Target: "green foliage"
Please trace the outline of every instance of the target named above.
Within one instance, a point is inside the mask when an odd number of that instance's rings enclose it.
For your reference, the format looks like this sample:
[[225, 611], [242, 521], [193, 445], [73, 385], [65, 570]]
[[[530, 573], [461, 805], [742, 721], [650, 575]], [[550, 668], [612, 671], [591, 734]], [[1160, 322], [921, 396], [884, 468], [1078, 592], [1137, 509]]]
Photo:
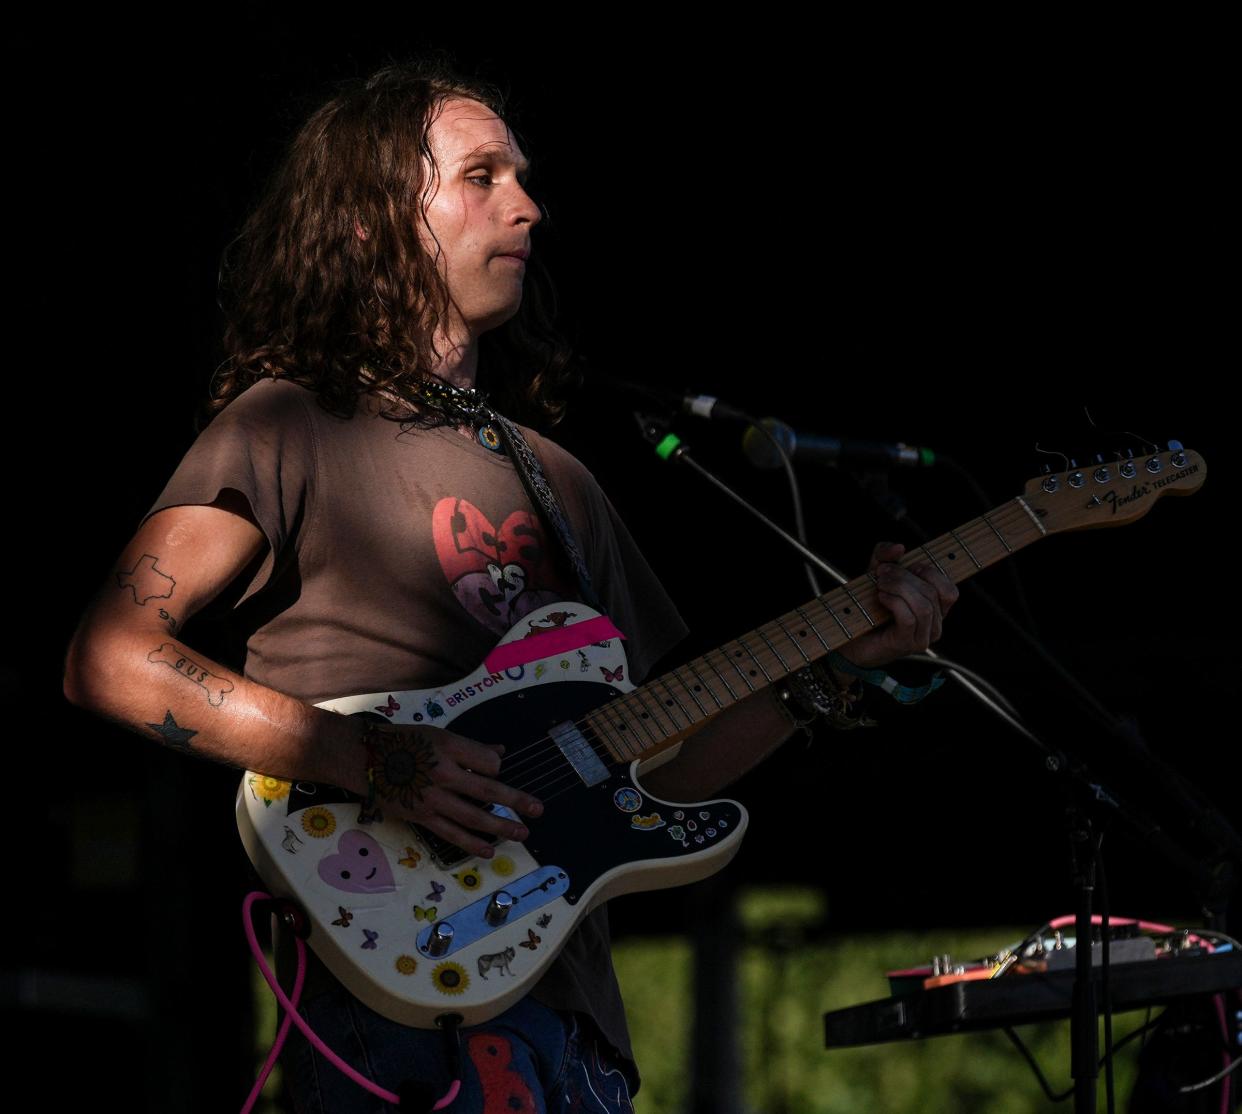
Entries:
[[[1029, 1067], [1002, 1033], [993, 1031], [830, 1051], [823, 1047], [823, 1013], [888, 996], [887, 970], [926, 963], [933, 954], [948, 952], [960, 960], [983, 956], [1021, 938], [1028, 928], [983, 931], [946, 930], [930, 934], [897, 933], [798, 940], [786, 930], [777, 946], [752, 944], [744, 949], [740, 971], [741, 1055], [746, 1108], [759, 1114], [941, 1114], [1040, 1114], [1071, 1109], [1072, 1101], [1054, 1105], [1046, 1097]], [[642, 939], [618, 942], [613, 952], [644, 1084], [635, 1103], [638, 1114], [681, 1114], [689, 1108], [692, 943], [684, 939]], [[799, 893], [762, 891], [744, 895], [739, 912], [751, 940], [770, 917], [812, 929], [819, 919], [815, 902]], [[1069, 1026], [1066, 1022], [1024, 1027], [1019, 1031], [1057, 1092], [1069, 1088]], [[1118, 1107], [1122, 1108], [1134, 1078], [1135, 1043], [1118, 1054], [1115, 1064]], [[1144, 1022], [1145, 1014], [1133, 1013], [1114, 1018], [1114, 1042]], [[1104, 1109], [1102, 1071], [1099, 1108]]]

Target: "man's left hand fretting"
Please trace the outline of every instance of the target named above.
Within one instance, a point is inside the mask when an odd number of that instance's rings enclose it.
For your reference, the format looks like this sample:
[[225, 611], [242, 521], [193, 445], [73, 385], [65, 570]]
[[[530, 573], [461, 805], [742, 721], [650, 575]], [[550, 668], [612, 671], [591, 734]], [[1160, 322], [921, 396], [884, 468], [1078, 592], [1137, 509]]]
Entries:
[[876, 589], [879, 601], [891, 614], [891, 621], [879, 629], [860, 637], [844, 648], [844, 656], [859, 667], [868, 668], [882, 666], [910, 654], [923, 652], [941, 637], [943, 620], [959, 597], [957, 586], [929, 562], [920, 562], [906, 568], [897, 563], [905, 552], [904, 544], [877, 543], [872, 553], [869, 568], [877, 579]]

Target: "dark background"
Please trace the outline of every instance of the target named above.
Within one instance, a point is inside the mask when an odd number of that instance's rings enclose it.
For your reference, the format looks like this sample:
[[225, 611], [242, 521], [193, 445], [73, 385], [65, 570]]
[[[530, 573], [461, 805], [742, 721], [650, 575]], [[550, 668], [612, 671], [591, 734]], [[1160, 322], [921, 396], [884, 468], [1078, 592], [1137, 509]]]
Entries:
[[[219, 1104], [172, 1081], [211, 1075], [228, 1104], [241, 1092], [226, 1059], [248, 1039], [243, 1027], [213, 1025], [245, 983], [237, 910], [244, 879], [230, 812], [236, 773], [174, 756], [64, 704], [59, 663], [77, 617], [193, 437], [192, 416], [219, 356], [214, 280], [220, 254], [291, 131], [335, 82], [434, 45], [506, 87], [548, 219], [535, 240], [558, 281], [564, 326], [592, 368], [673, 389], [702, 390], [809, 431], [929, 445], [966, 468], [994, 505], [1015, 495], [1052, 452], [1106, 451], [1178, 438], [1210, 462], [1213, 477], [1192, 500], [1166, 500], [1131, 528], [1052, 539], [981, 580], [1109, 710], [1135, 724], [1151, 749], [1238, 823], [1235, 739], [1238, 610], [1227, 534], [1236, 351], [1226, 328], [1226, 266], [1237, 257], [1221, 73], [1207, 28], [840, 27], [820, 42], [794, 27], [717, 25], [681, 36], [617, 13], [587, 26], [534, 27], [525, 11], [493, 28], [285, 16], [256, 8], [206, 28], [26, 20], [9, 74], [16, 195], [10, 213], [18, 402], [8, 436], [22, 519], [40, 524], [35, 545], [11, 544], [10, 599], [22, 633], [11, 639], [3, 673], [18, 720], [16, 777], [42, 834], [10, 926], [5, 999], [38, 1043], [74, 1051], [84, 1081], [148, 1055], [150, 1101]], [[876, 705], [880, 728], [792, 744], [730, 791], [752, 808], [752, 832], [730, 876], [738, 884], [799, 882], [826, 887], [831, 931], [1040, 922], [1073, 906], [1060, 801], [1036, 751], [949, 686], [917, 710]], [[797, 561], [687, 472], [658, 462], [636, 436], [627, 404], [588, 383], [557, 436], [591, 467], [620, 509], [695, 632], [672, 662], [732, 637], [810, 596]], [[939, 649], [996, 681], [1051, 740], [1082, 752], [1202, 859], [1211, 851], [1172, 808], [1168, 781], [1135, 774], [1141, 763], [1087, 721], [1062, 684], [967, 592]], [[884, 516], [845, 469], [800, 469], [813, 546], [850, 571], [860, 571], [876, 538], [912, 539]], [[1189, 920], [1201, 902], [1188, 878], [1115, 823], [1106, 844], [1114, 911]], [[778, 474], [753, 472], [738, 451], [738, 429], [677, 422], [696, 454], [787, 525], [790, 501]], [[938, 469], [889, 480], [913, 519], [935, 535], [984, 510], [954, 470]], [[618, 932], [686, 930], [685, 895], [677, 892], [614, 903]]]

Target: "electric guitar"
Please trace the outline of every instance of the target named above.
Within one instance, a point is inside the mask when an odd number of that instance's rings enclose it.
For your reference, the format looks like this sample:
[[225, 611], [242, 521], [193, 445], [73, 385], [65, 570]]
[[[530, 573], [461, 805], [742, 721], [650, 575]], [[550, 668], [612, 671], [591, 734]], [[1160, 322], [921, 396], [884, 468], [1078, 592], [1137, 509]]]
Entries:
[[[734, 857], [747, 825], [747, 811], [732, 799], [676, 804], [647, 794], [638, 775], [673, 756], [671, 749], [729, 706], [888, 621], [869, 573], [637, 688], [630, 682], [621, 638], [606, 618], [581, 603], [557, 603], [531, 612], [501, 640], [480, 669], [455, 684], [432, 690], [371, 693], [327, 701], [319, 707], [405, 724], [432, 724], [478, 740], [506, 745], [499, 779], [546, 802], [541, 818], [522, 818], [531, 835], [524, 843], [499, 841], [492, 860], [475, 858], [414, 824], [364, 817], [358, 796], [329, 786], [244, 773], [235, 804], [239, 832], [253, 864], [274, 894], [295, 899], [308, 914], [310, 944], [335, 976], [372, 1009], [400, 1023], [431, 1029], [442, 1014], [459, 1014], [465, 1026], [487, 1022], [529, 991], [588, 911], [620, 893], [686, 884], [710, 876]], [[1161, 495], [1192, 493], [1207, 477], [1203, 460], [1174, 443], [1162, 454], [1044, 476], [1028, 482], [1023, 495], [905, 555], [903, 563], [928, 561], [956, 583], [1053, 533], [1126, 524], [1143, 515]]]

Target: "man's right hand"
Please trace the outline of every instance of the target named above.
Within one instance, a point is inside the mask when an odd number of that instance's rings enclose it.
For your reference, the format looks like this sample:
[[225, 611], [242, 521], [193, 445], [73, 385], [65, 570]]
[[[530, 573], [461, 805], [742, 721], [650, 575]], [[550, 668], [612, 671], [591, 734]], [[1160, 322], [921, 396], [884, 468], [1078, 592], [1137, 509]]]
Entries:
[[495, 851], [479, 832], [516, 842], [526, 839], [530, 833], [522, 824], [489, 811], [477, 803], [498, 804], [531, 818], [542, 814], [542, 803], [534, 796], [496, 780], [501, 771], [503, 745], [484, 744], [436, 727], [367, 722], [362, 733], [363, 765], [368, 780], [373, 782], [376, 801], [384, 803], [386, 817], [396, 805], [404, 819], [413, 821], [476, 856], [490, 859]]

